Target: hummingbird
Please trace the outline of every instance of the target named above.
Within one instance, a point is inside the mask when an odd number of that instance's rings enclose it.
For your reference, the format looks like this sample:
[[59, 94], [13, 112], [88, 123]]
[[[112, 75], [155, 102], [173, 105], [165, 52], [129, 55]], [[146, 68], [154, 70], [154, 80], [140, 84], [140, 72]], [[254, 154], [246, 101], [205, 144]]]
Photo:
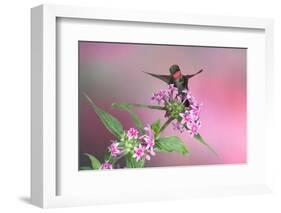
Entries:
[[195, 73], [191, 75], [183, 75], [181, 71], [179, 66], [176, 64], [172, 65], [171, 65], [169, 69], [170, 75], [160, 75], [147, 72], [144, 72], [167, 83], [168, 84], [172, 84], [177, 88], [180, 93], [184, 90], [187, 89], [187, 90], [189, 89], [188, 86], [189, 79], [197, 75], [203, 71], [203, 69], [202, 69]]

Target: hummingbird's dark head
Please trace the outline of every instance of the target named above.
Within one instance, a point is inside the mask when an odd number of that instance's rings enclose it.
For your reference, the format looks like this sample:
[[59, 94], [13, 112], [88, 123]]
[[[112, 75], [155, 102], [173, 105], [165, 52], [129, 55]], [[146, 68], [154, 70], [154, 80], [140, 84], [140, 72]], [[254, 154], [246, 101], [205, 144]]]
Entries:
[[173, 77], [174, 80], [176, 80], [182, 77], [182, 75], [180, 69], [178, 65], [174, 64], [175, 65], [172, 65], [169, 69], [170, 72]]

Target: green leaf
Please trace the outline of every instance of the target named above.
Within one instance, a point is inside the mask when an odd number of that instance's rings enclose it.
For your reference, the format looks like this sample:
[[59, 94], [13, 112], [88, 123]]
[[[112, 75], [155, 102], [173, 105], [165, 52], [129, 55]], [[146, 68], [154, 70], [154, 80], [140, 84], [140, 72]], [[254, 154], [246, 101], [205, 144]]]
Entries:
[[160, 134], [160, 128], [161, 130], [160, 123], [160, 119], [156, 120], [153, 124], [152, 122], [151, 128], [154, 132], [154, 136], [156, 140], [159, 136]]
[[104, 159], [106, 161], [111, 162], [112, 158], [112, 157], [110, 152], [107, 148], [105, 152]]
[[156, 120], [153, 124], [152, 122], [151, 128], [155, 133], [159, 133], [160, 129], [160, 119]]
[[134, 108], [131, 104], [125, 103], [113, 103], [112, 106], [113, 107], [117, 109], [124, 110], [128, 112], [129, 112], [130, 115], [132, 120], [138, 129], [142, 132], [143, 132], [143, 130], [144, 126], [142, 122], [138, 116], [133, 110]]
[[84, 166], [82, 166], [78, 169], [81, 170], [92, 170], [92, 167]]
[[98, 107], [97, 106], [85, 93], [84, 95], [90, 103], [92, 107], [104, 125], [111, 133], [119, 138], [121, 137], [124, 131], [123, 128], [122, 124], [113, 116], [110, 114], [102, 110]]
[[206, 144], [206, 143], [200, 134], [196, 134], [198, 135], [194, 135], [194, 138], [200, 142], [200, 143], [205, 144]]
[[99, 169], [101, 165], [98, 159], [92, 155], [91, 155], [87, 153], [84, 154], [89, 157], [91, 163], [92, 169], [96, 169], [95, 170]]
[[144, 166], [145, 161], [144, 158], [143, 158], [138, 161], [136, 161], [136, 159], [131, 156], [133, 155], [128, 155], [124, 158], [126, 159], [126, 164], [127, 168], [143, 168]]
[[184, 155], [184, 154], [188, 153], [188, 150], [185, 145], [181, 140], [181, 139], [175, 136], [172, 136], [168, 137], [160, 138], [155, 142], [156, 150], [162, 152], [177, 152]]
[[202, 144], [206, 146], [211, 152], [217, 156], [219, 155], [215, 152], [215, 151], [210, 145], [206, 143], [200, 134], [199, 133], [196, 135], [194, 135], [194, 139], [195, 139], [201, 143]]

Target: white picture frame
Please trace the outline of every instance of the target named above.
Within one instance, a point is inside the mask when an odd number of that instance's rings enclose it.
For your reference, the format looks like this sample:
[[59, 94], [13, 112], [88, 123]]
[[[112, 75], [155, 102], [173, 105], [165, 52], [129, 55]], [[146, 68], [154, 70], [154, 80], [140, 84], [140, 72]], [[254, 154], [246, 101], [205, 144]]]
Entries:
[[[252, 180], [252, 176], [248, 177], [247, 181], [239, 181], [238, 177], [230, 178], [228, 182], [204, 184], [201, 188], [198, 183], [193, 183], [194, 187], [189, 186], [181, 188], [171, 185], [162, 190], [161, 187], [155, 186], [154, 192], [144, 198], [143, 193], [134, 196], [129, 188], [120, 192], [124, 196], [108, 195], [108, 193], [93, 195], [83, 192], [76, 194], [59, 194], [58, 185], [62, 184], [59, 175], [62, 166], [58, 166], [59, 155], [57, 141], [57, 122], [58, 116], [57, 112], [58, 102], [57, 89], [60, 83], [57, 79], [57, 50], [58, 46], [57, 39], [57, 24], [59, 19], [99, 20], [118, 21], [121, 26], [123, 22], [148, 23], [164, 26], [197, 26], [209, 28], [227, 29], [229, 31], [236, 29], [247, 30], [257, 30], [262, 32], [263, 36], [261, 40], [265, 42], [263, 51], [261, 75], [266, 75], [266, 79], [259, 78], [251, 83], [254, 88], [247, 88], [251, 90], [257, 87], [257, 83], [262, 82], [263, 87], [259, 91], [265, 96], [258, 100], [260, 104], [259, 112], [263, 112], [266, 106], [269, 113], [262, 118], [266, 124], [266, 131], [260, 133], [265, 140], [261, 142], [260, 147], [251, 152], [260, 152], [262, 148], [268, 148], [273, 135], [274, 128], [271, 121], [272, 117], [273, 89], [273, 21], [269, 19], [246, 18], [236, 17], [223, 17], [196, 15], [155, 13], [138, 11], [126, 11], [107, 9], [66, 6], [42, 5], [31, 9], [31, 28], [32, 84], [32, 120], [31, 175], [31, 199], [32, 203], [43, 208], [65, 206], [86, 205], [104, 203], [150, 200], [174, 199], [200, 196], [217, 195], [245, 194], [270, 192], [271, 176], [269, 161], [265, 160], [268, 155], [258, 155], [256, 162], [263, 162], [261, 168], [254, 168], [257, 178]], [[162, 175], [163, 171], [172, 171], [171, 179], [182, 173], [185, 168], [164, 168], [163, 170], [153, 169], [146, 170], [141, 174], [145, 179], [152, 175]], [[140, 170], [118, 171], [106, 176], [99, 177], [99, 181], [105, 178], [115, 178], [119, 180], [126, 175], [136, 178], [140, 177]], [[220, 172], [248, 172], [248, 166], [228, 167], [221, 167]], [[192, 180], [196, 181], [196, 175], [205, 174], [203, 170], [207, 170], [209, 175], [214, 168], [188, 169], [189, 174], [193, 176]], [[90, 176], [83, 179], [88, 182]], [[74, 186], [72, 190], [78, 190]]]

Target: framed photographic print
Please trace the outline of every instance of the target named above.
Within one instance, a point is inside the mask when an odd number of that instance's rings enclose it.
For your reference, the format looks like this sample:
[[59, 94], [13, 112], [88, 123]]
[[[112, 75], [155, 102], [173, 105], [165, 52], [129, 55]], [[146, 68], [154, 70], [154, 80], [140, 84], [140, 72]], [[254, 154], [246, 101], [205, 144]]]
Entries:
[[31, 197], [34, 204], [43, 207], [49, 207], [149, 200], [174, 199], [201, 196], [261, 193], [270, 191], [270, 173], [265, 151], [268, 146], [273, 130], [270, 113], [273, 101], [272, 94], [272, 45], [272, 20], [267, 19], [205, 16], [194, 16], [183, 14], [167, 14], [132, 11], [105, 10], [91, 8], [44, 5], [32, 9], [32, 182]]

